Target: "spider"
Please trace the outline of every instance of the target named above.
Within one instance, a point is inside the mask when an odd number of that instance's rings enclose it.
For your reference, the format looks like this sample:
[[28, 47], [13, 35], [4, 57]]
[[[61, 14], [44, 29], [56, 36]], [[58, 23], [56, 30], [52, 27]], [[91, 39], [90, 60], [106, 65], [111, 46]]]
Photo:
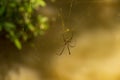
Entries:
[[[66, 38], [67, 34], [71, 31], [68, 29], [66, 31], [65, 26], [62, 14], [62, 8], [59, 9], [61, 10], [57, 12], [59, 12], [58, 15], [61, 19], [63, 31], [64, 33], [62, 35], [64, 43], [64, 45], [60, 53], [59, 52], [59, 56], [60, 54], [61, 56], [64, 51], [66, 47], [67, 47], [69, 54], [70, 56], [71, 54], [70, 47], [75, 47], [71, 45], [71, 44], [73, 37], [73, 32], [69, 33], [72, 35], [67, 37]], [[73, 7], [73, 1], [75, 0], [71, 0], [69, 12], [69, 15], [68, 15], [70, 18], [71, 11], [72, 5]]]
[[66, 47], [69, 53], [70, 56], [71, 54], [70, 48], [75, 47], [72, 45], [71, 44], [73, 38], [73, 34], [72, 32], [70, 37], [66, 37], [65, 34], [65, 33], [61, 36], [63, 37], [64, 45], [61, 51], [58, 55], [62, 55], [62, 54], [64, 51]]

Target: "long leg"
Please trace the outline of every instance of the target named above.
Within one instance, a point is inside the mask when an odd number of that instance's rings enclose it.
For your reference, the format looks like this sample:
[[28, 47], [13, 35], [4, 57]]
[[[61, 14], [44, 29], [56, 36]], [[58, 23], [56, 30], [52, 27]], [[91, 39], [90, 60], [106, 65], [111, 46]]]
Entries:
[[73, 35], [73, 31], [71, 34], [71, 37], [66, 41], [71, 42], [72, 41]]
[[69, 46], [69, 42], [67, 45], [67, 50], [68, 48], [69, 55], [71, 55], [71, 52]]
[[71, 36], [69, 39], [66, 39], [64, 33], [63, 36], [63, 40], [65, 44], [65, 45], [69, 43], [70, 43], [73, 37], [73, 32]]
[[71, 41], [69, 44], [70, 47], [72, 48], [76, 46], [76, 39], [75, 41]]
[[64, 33], [62, 36], [63, 36], [63, 40], [65, 43], [66, 45], [66, 41]]
[[63, 52], [66, 46], [64, 46], [60, 53], [57, 55], [62, 55]]

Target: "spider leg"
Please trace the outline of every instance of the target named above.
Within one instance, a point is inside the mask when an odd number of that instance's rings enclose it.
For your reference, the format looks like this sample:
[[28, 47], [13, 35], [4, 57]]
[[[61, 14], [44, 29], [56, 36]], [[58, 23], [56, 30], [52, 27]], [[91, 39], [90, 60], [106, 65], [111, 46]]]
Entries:
[[71, 54], [71, 50], [70, 52], [69, 44], [67, 44], [67, 48], [69, 53], [70, 56]]
[[73, 31], [71, 34], [71, 37], [66, 41], [71, 42], [72, 41], [73, 35]]
[[69, 44], [69, 47], [73, 48], [74, 46], [75, 48], [75, 45]]
[[[72, 34], [69, 40], [68, 39], [69, 43], [69, 47], [71, 47], [72, 48], [76, 46], [76, 43], [72, 44], [73, 32], [70, 34]], [[75, 42], [76, 42], [76, 41], [75, 40]]]
[[59, 56], [62, 55], [63, 52], [66, 46], [64, 46], [59, 54], [58, 53]]
[[63, 33], [62, 37], [63, 35], [63, 41], [66, 43], [65, 35]]

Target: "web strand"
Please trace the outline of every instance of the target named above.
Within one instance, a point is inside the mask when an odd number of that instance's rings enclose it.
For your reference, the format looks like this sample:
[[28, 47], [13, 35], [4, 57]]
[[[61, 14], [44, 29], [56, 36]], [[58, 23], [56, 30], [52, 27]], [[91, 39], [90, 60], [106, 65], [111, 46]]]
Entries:
[[[60, 53], [59, 52], [59, 56], [60, 54], [61, 56], [64, 51], [66, 47], [70, 56], [71, 53], [70, 48], [71, 47], [71, 43], [73, 36], [73, 32], [71, 36], [72, 37], [64, 37], [68, 35], [68, 33], [72, 32], [68, 29], [70, 28], [67, 28], [64, 22], [64, 16], [62, 15], [63, 11], [61, 7], [58, 12], [58, 17], [60, 17], [62, 26], [61, 25], [63, 32], [62, 34], [63, 36], [64, 45]], [[73, 1], [75, 0], [71, 0], [70, 5], [68, 16], [69, 17], [70, 17], [73, 5]]]
[[69, 14], [68, 17], [70, 17], [73, 5], [73, 1], [75, 0], [72, 0], [70, 4]]
[[65, 25], [62, 13], [62, 8], [60, 8], [58, 15], [61, 19], [62, 26], [63, 34], [66, 30], [65, 29]]

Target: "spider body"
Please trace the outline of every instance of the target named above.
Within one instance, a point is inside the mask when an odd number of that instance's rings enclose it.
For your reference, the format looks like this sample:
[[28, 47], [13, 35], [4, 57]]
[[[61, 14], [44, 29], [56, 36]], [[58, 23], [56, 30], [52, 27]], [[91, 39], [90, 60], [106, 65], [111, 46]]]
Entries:
[[59, 52], [59, 56], [60, 54], [61, 56], [64, 51], [66, 47], [69, 53], [70, 56], [71, 54], [70, 48], [73, 47], [71, 44], [73, 37], [73, 32], [70, 37], [66, 37], [64, 32], [63, 37], [64, 45], [60, 53]]

